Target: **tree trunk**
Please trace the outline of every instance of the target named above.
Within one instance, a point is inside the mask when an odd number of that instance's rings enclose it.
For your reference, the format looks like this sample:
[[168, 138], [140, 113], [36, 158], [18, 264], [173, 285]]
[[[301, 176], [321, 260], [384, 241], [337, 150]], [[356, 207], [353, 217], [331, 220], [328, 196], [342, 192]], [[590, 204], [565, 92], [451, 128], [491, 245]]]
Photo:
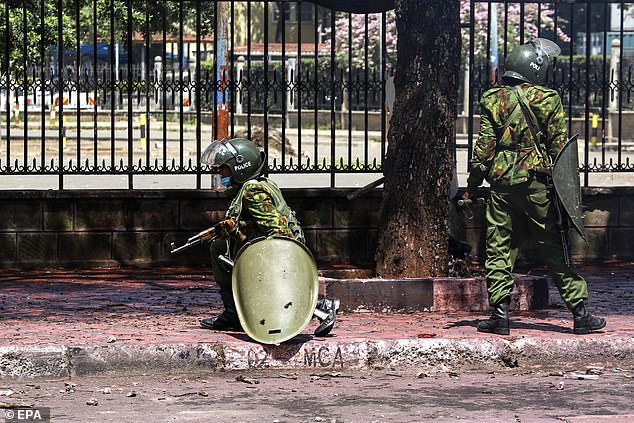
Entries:
[[430, 277], [447, 275], [448, 263], [448, 192], [453, 166], [452, 153], [457, 107], [460, 49], [460, 31], [459, 0], [396, 0], [396, 17], [398, 33], [397, 60], [395, 79], [396, 98], [388, 135], [389, 143], [384, 171], [385, 179], [380, 221], [380, 232], [376, 257], [377, 274], [382, 277]]

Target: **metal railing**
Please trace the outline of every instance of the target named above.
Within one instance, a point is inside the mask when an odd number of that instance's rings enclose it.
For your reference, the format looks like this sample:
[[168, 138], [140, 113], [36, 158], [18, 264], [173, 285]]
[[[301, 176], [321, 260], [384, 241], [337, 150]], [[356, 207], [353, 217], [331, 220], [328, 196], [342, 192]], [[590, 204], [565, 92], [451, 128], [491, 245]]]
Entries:
[[[0, 175], [57, 175], [60, 190], [67, 175], [128, 175], [128, 188], [134, 188], [134, 176], [146, 174], [195, 174], [198, 189], [206, 169], [198, 161], [201, 151], [213, 138], [243, 136], [256, 140], [268, 154], [270, 173], [319, 173], [333, 175], [339, 173], [380, 171], [386, 143], [385, 89], [389, 60], [385, 44], [386, 14], [361, 17], [362, 34], [354, 33], [366, 46], [360, 55], [351, 47], [344, 51], [336, 44], [352, 38], [359, 18], [349, 14], [337, 14], [306, 1], [278, 2], [183, 0], [126, 0], [61, 2], [57, 0], [34, 0], [1, 6], [0, 26], [5, 47], [0, 65]], [[346, 20], [350, 23], [345, 34], [336, 34]], [[371, 45], [378, 34], [383, 42]], [[50, 22], [47, 16], [56, 16], [56, 23]]]
[[[467, 24], [463, 26], [464, 49], [469, 83], [461, 87], [465, 99], [463, 111], [468, 117], [467, 143], [457, 143], [470, 159], [474, 140], [478, 130], [475, 117], [479, 112], [478, 100], [482, 93], [499, 82], [506, 54], [515, 46], [536, 37], [544, 37], [555, 41], [562, 49], [562, 55], [557, 58], [547, 85], [560, 92], [567, 114], [569, 133], [580, 133], [580, 168], [585, 186], [592, 184], [604, 184], [605, 181], [591, 180], [591, 176], [608, 173], [631, 174], [634, 170], [634, 82], [632, 78], [634, 38], [628, 32], [634, 29], [629, 15], [634, 9], [634, 4], [625, 2], [596, 0], [556, 2], [550, 1], [525, 1], [515, 2], [480, 0], [472, 0], [465, 12]], [[633, 184], [634, 180], [623, 178], [620, 184]]]
[[[336, 175], [381, 173], [386, 150], [389, 115], [394, 97], [392, 78], [396, 34], [394, 12], [365, 15], [332, 12], [308, 1], [134, 0], [78, 0], [72, 3], [59, 0], [10, 1], [0, 3], [0, 175], [37, 175], [54, 177], [58, 189], [64, 189], [66, 178], [81, 175], [125, 175], [128, 189], [136, 188], [135, 178], [146, 175], [192, 175], [194, 188], [202, 188], [208, 170], [197, 161], [203, 148], [214, 138], [244, 136], [257, 141], [268, 154], [271, 174], [315, 174], [327, 176], [330, 186], [337, 185]], [[564, 100], [571, 132], [580, 132], [582, 141], [581, 168], [587, 186], [594, 174], [612, 173], [631, 174], [634, 170], [634, 108], [632, 72], [634, 37], [629, 37], [629, 3], [592, 0], [559, 2], [470, 0], [463, 2], [463, 73], [456, 146], [457, 170], [464, 175], [478, 127], [478, 98], [497, 81], [506, 53], [514, 46], [538, 35], [557, 40], [564, 53], [558, 60], [549, 84], [557, 89]], [[497, 73], [490, 67], [492, 56], [499, 56]], [[498, 23], [497, 35], [493, 33], [493, 21]]]

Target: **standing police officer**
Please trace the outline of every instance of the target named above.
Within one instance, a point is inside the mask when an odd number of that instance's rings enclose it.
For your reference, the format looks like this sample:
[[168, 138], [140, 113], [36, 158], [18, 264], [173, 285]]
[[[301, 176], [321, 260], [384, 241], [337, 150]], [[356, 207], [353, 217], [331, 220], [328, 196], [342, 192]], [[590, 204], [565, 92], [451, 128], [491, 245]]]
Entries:
[[[216, 224], [217, 232], [225, 235], [211, 242], [210, 248], [213, 273], [220, 289], [224, 310], [218, 317], [201, 320], [201, 326], [208, 329], [219, 330], [241, 330], [232, 290], [232, 275], [231, 260], [243, 244], [256, 238], [280, 236], [289, 237], [304, 243], [304, 235], [294, 212], [286, 203], [279, 188], [274, 182], [263, 176], [266, 164], [266, 157], [252, 141], [240, 138], [228, 140], [213, 141], [202, 154], [201, 162], [210, 166], [213, 172], [219, 174], [228, 196], [233, 198], [224, 220]], [[339, 300], [324, 299], [318, 301], [317, 308], [321, 311], [319, 319], [321, 323], [315, 332], [315, 336], [326, 336], [334, 326]]]
[[552, 61], [561, 51], [554, 42], [539, 38], [512, 50], [506, 58], [503, 85], [486, 91], [481, 98], [481, 126], [470, 167], [470, 173], [463, 199], [468, 199], [474, 196], [479, 186], [485, 178], [491, 186], [486, 212], [487, 227], [486, 240], [486, 278], [492, 314], [489, 320], [478, 322], [478, 331], [509, 335], [509, 319], [508, 312], [513, 284], [512, 272], [523, 240], [531, 236], [537, 242], [539, 251], [564, 301], [574, 316], [574, 334], [585, 334], [605, 327], [605, 319], [593, 316], [585, 310], [585, 302], [588, 297], [586, 281], [579, 275], [573, 265], [566, 265], [562, 241], [557, 226], [554, 207], [548, 188], [549, 166], [567, 142], [567, 128], [561, 98], [557, 92], [542, 86], [546, 79]]

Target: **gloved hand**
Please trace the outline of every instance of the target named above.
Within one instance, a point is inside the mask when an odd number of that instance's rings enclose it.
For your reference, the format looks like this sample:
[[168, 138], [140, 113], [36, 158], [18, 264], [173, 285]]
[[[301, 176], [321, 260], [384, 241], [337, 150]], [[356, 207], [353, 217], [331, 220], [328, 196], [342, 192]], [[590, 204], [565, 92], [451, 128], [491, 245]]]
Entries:
[[478, 187], [467, 187], [467, 190], [462, 194], [461, 198], [462, 200], [466, 200], [470, 199], [475, 200], [478, 191]]
[[236, 223], [234, 219], [227, 219], [221, 221], [217, 223], [214, 227], [215, 232], [220, 239], [225, 239], [233, 235], [237, 232], [237, 227]]

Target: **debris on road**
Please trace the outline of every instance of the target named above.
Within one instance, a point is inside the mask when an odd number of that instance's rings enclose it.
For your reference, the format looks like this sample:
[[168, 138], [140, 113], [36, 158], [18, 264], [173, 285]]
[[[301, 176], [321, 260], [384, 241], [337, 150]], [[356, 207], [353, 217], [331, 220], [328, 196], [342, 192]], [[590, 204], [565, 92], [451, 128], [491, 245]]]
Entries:
[[260, 383], [258, 379], [251, 378], [247, 378], [242, 375], [240, 375], [236, 377], [236, 381], [243, 382], [249, 384], [258, 384]]
[[22, 402], [0, 402], [0, 408], [10, 409], [19, 408], [32, 408], [34, 405], [34, 403]]
[[570, 373], [569, 373], [567, 373], [563, 375], [564, 379], [568, 379], [587, 380], [595, 380], [599, 378], [599, 375], [593, 374]]

